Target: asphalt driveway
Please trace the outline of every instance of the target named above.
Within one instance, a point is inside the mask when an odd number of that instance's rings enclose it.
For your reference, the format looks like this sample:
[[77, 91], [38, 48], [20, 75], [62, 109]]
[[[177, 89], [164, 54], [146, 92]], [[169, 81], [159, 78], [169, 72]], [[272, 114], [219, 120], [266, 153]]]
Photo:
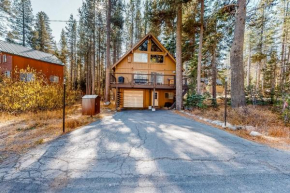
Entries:
[[21, 156], [17, 163], [8, 163], [0, 165], [0, 192], [81, 192], [164, 192], [168, 193], [175, 192], [227, 192], [290, 192], [290, 152], [281, 151], [248, 141], [218, 129], [205, 125], [175, 114], [169, 111], [123, 111], [68, 134], [50, 143], [40, 146]]

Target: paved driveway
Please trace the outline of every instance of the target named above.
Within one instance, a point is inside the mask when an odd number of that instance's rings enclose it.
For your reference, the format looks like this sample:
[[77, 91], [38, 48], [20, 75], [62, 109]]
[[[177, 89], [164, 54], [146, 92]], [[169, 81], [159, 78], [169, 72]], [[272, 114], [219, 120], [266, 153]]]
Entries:
[[39, 147], [22, 156], [16, 164], [0, 165], [0, 192], [131, 192], [223, 192], [290, 192], [290, 153], [277, 150], [245, 140], [215, 128], [201, 124], [168, 111], [123, 111], [64, 136], [50, 143]]

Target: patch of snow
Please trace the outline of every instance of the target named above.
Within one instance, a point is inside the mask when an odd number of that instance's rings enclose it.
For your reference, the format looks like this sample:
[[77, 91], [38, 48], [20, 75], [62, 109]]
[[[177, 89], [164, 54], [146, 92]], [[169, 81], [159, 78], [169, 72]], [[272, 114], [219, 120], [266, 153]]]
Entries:
[[254, 131], [251, 131], [250, 136], [257, 137], [262, 136], [262, 134], [258, 132]]

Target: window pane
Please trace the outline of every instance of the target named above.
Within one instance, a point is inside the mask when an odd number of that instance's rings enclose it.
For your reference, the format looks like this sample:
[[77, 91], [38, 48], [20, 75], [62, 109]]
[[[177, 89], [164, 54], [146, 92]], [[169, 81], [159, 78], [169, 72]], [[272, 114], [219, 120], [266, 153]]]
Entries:
[[34, 75], [31, 73], [27, 73], [27, 82], [35, 81], [34, 80]]
[[152, 39], [151, 43], [152, 41], [151, 50], [151, 51], [156, 52], [162, 52], [162, 51]]
[[10, 71], [6, 71], [6, 73], [5, 74], [7, 78], [10, 78], [11, 76], [11, 72]]
[[164, 61], [164, 56], [162, 55], [151, 55], [151, 62], [154, 63], [163, 63]]
[[3, 55], [3, 63], [6, 63], [7, 61], [7, 56], [5, 55]]
[[134, 53], [134, 62], [142, 62], [147, 63], [148, 61], [148, 54], [144, 53]]
[[148, 40], [146, 40], [138, 49], [138, 50], [143, 51], [147, 51], [148, 49]]
[[[156, 83], [160, 85], [160, 84], [164, 84], [164, 77], [163, 73], [156, 73], [156, 79]], [[154, 82], [154, 75], [155, 77], [154, 73], [155, 74], [153, 71], [151, 74], [151, 81]]]
[[26, 81], [26, 74], [22, 73], [20, 73], [20, 80], [22, 81]]

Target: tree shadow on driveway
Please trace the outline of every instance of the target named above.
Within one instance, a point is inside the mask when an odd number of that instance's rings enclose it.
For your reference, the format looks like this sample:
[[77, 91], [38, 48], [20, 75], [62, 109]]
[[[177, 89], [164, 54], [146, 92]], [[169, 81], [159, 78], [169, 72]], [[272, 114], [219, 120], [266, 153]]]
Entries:
[[245, 192], [265, 189], [280, 192], [290, 189], [289, 182], [290, 178], [289, 153], [277, 150], [242, 139], [220, 130], [194, 121], [167, 111], [123, 111], [82, 128], [66, 135], [50, 143], [37, 148], [22, 156], [17, 163], [0, 166], [1, 190], [9, 192], [226, 192]]

